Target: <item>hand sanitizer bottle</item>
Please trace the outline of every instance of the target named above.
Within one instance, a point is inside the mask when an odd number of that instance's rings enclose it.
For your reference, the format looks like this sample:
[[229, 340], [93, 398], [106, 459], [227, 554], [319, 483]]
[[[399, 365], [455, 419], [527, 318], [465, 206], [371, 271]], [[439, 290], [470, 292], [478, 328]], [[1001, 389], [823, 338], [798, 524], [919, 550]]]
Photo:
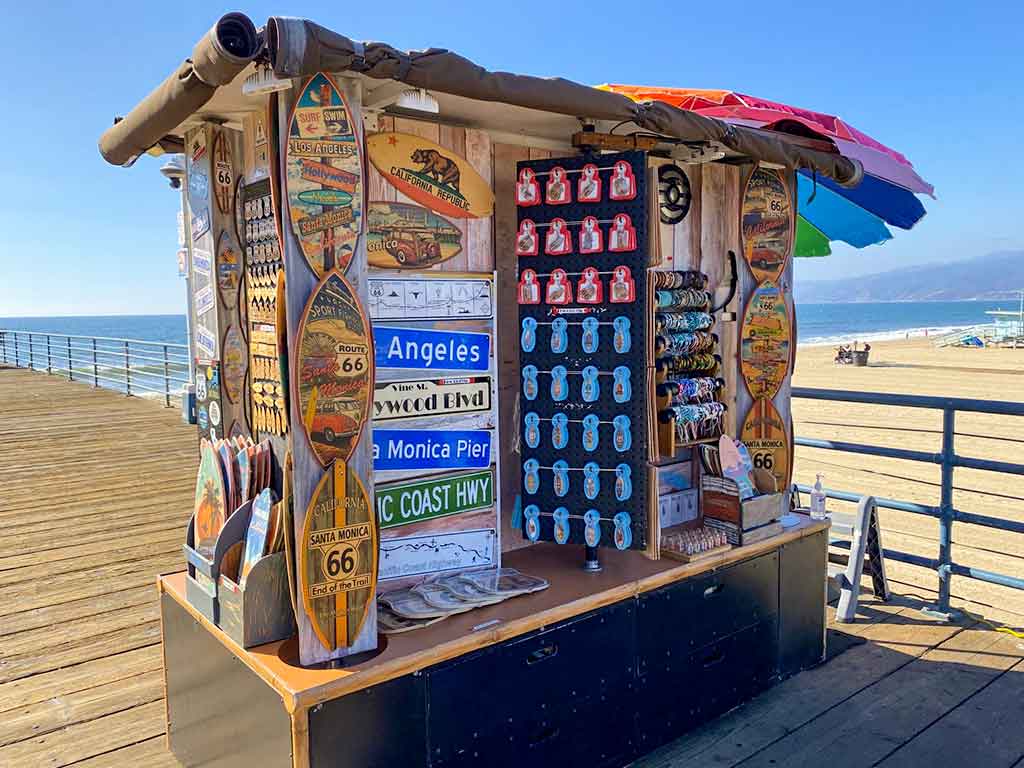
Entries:
[[816, 481], [810, 495], [810, 518], [817, 520], [824, 520], [826, 517], [826, 496], [822, 484], [822, 480], [823, 474], [816, 474]]

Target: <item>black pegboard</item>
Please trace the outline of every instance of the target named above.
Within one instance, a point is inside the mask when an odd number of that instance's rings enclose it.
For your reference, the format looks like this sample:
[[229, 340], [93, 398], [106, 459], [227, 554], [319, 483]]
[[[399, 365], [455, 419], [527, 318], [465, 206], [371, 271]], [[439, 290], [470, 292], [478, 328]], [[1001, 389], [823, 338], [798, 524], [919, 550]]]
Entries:
[[[520, 162], [517, 169], [529, 168], [538, 174], [541, 205], [518, 207], [518, 223], [529, 218], [538, 225], [538, 256], [518, 256], [519, 272], [529, 267], [539, 274], [541, 304], [519, 304], [519, 335], [524, 317], [537, 321], [533, 352], [520, 351], [520, 369], [531, 364], [541, 371], [550, 371], [560, 364], [568, 370], [568, 397], [560, 403], [550, 398], [551, 374], [541, 373], [537, 376], [538, 392], [536, 399], [527, 401], [520, 376], [520, 431], [523, 462], [535, 458], [542, 467], [550, 467], [560, 459], [569, 465], [569, 492], [563, 497], [555, 496], [551, 469], [539, 470], [540, 489], [534, 494], [527, 493], [524, 471], [519, 469], [523, 509], [534, 503], [540, 508], [540, 540], [554, 541], [554, 522], [550, 514], [559, 506], [580, 517], [591, 508], [602, 515], [600, 545], [614, 547], [612, 516], [623, 510], [631, 515], [632, 549], [646, 549], [649, 493], [647, 463], [649, 381], [646, 342], [649, 310], [646, 304], [649, 243], [647, 206], [646, 157], [642, 151]], [[611, 224], [601, 223], [604, 251], [594, 254], [579, 254], [579, 225], [570, 224], [591, 215], [606, 223], [619, 213], [628, 213], [636, 233], [636, 249], [627, 253], [608, 251]], [[635, 300], [630, 303], [610, 303], [610, 273], [601, 275], [605, 299], [601, 305], [579, 304], [577, 293], [578, 274], [591, 265], [604, 274], [621, 265], [629, 267], [635, 286]], [[600, 396], [595, 402], [583, 402], [581, 370], [588, 365], [609, 373], [621, 365], [630, 369], [631, 400], [622, 404], [614, 401], [612, 376], [599, 374]], [[593, 501], [585, 497], [583, 471], [572, 471], [593, 460], [604, 470], [612, 470], [622, 462], [631, 469], [632, 496], [622, 503], [615, 498], [615, 473], [600, 471], [601, 491]], [[622, 453], [613, 446], [614, 427], [612, 423], [600, 423], [598, 450], [586, 451], [582, 445], [583, 424], [578, 422], [591, 413], [602, 422], [612, 422], [617, 415], [629, 416], [632, 446]], [[558, 256], [544, 255], [544, 225], [556, 217], [569, 221], [574, 253]], [[570, 274], [574, 303], [555, 308], [543, 302], [549, 273], [558, 267]], [[543, 202], [547, 173], [557, 165], [568, 172], [573, 203], [549, 206]], [[636, 196], [627, 202], [608, 199], [614, 162], [628, 161], [636, 184]], [[602, 189], [602, 202], [576, 203], [578, 171], [589, 162], [598, 166]], [[614, 349], [612, 323], [617, 316], [629, 318], [631, 343], [629, 351], [621, 354]], [[568, 321], [566, 352], [559, 354], [551, 352], [552, 320], [560, 315]], [[557, 412], [567, 415], [569, 438], [566, 447], [558, 450], [552, 444], [552, 418]], [[583, 318], [598, 318], [599, 346], [594, 353], [582, 350]], [[532, 412], [539, 416], [540, 441], [536, 448], [530, 448], [525, 438], [526, 418]], [[568, 543], [583, 544], [585, 525], [582, 519], [571, 519]], [[591, 308], [587, 314], [574, 314], [572, 309]], [[513, 250], [514, 242], [501, 246]]]

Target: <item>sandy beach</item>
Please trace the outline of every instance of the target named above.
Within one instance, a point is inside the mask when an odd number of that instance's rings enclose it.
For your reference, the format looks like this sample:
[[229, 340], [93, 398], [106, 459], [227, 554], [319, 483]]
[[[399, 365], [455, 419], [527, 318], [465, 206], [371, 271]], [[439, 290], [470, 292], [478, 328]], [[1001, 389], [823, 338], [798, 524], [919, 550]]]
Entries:
[[[1024, 350], [936, 348], [930, 339], [916, 339], [872, 343], [868, 368], [833, 364], [833, 346], [799, 346], [794, 386], [1015, 401], [1024, 400]], [[936, 452], [941, 449], [942, 415], [939, 411], [824, 402], [793, 398], [793, 410], [797, 435]], [[797, 448], [794, 480], [813, 484], [815, 472], [823, 472], [826, 487], [931, 505], [939, 504], [939, 466], [814, 449]], [[954, 476], [954, 506], [963, 511], [1024, 521], [1024, 477], [958, 468]], [[1010, 575], [1024, 575], [1024, 536], [978, 526], [956, 523], [953, 530], [953, 561], [966, 565]], [[956, 449], [960, 455], [1020, 462], [1024, 453], [1024, 418], [958, 413]], [[953, 577], [953, 602], [992, 619], [1024, 626], [1024, 592], [965, 578]], [[927, 517], [882, 509], [883, 546], [936, 558], [938, 521]], [[937, 588], [937, 577], [932, 571], [887, 561], [888, 575], [899, 591], [928, 595]], [[834, 508], [851, 509], [840, 502], [828, 500]]]

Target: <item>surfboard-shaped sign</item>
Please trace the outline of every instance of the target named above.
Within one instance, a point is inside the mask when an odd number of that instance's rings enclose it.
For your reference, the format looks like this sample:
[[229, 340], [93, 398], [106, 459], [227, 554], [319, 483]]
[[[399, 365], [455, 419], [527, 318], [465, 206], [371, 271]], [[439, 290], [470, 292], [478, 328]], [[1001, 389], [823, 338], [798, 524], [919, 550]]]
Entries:
[[367, 258], [370, 266], [386, 269], [426, 269], [449, 260], [462, 251], [462, 233], [455, 225], [424, 207], [407, 203], [369, 202], [367, 214]]
[[409, 134], [389, 132], [370, 135], [366, 141], [370, 161], [382, 176], [392, 185], [413, 201], [445, 216], [463, 219], [489, 217], [493, 210], [494, 196], [489, 183], [485, 181], [466, 159], [430, 140]]
[[369, 414], [374, 378], [374, 358], [369, 323], [353, 288], [337, 270], [332, 270], [317, 286], [308, 302], [300, 324], [292, 385], [296, 390], [305, 433], [318, 460], [325, 467], [334, 461], [345, 461], [350, 457]]
[[298, 544], [299, 564], [303, 603], [318, 638], [327, 650], [351, 646], [357, 638], [366, 619], [369, 607], [374, 598], [377, 578], [378, 538], [374, 512], [365, 489], [357, 474], [349, 470], [345, 462], [336, 460], [328, 469], [315, 490], [306, 512], [301, 540]]
[[214, 178], [214, 191], [218, 209], [222, 214], [231, 215], [234, 191], [234, 181], [231, 149], [229, 139], [224, 131], [217, 131], [214, 141], [213, 164], [212, 170]]
[[746, 417], [741, 432], [741, 440], [747, 447], [755, 469], [763, 469], [769, 472], [775, 477], [778, 491], [783, 491], [787, 487], [789, 475], [790, 449], [788, 437], [783, 420], [771, 400], [767, 398], [756, 398]]
[[304, 83], [290, 117], [286, 159], [286, 187], [292, 225], [308, 263], [319, 278], [336, 265], [343, 273], [352, 259], [362, 222], [362, 164], [356, 128], [347, 101], [332, 79], [326, 73], [318, 73]]
[[778, 281], [784, 269], [792, 247], [793, 217], [788, 187], [778, 171], [759, 168], [754, 170], [747, 182], [742, 203], [741, 227], [744, 256], [758, 282]]
[[748, 300], [742, 321], [740, 354], [741, 370], [749, 392], [755, 398], [772, 398], [778, 391], [789, 370], [791, 337], [791, 326], [784, 296], [776, 284], [769, 281], [758, 286]]
[[237, 325], [231, 325], [225, 334], [222, 349], [222, 369], [224, 381], [224, 389], [227, 396], [232, 403], [239, 403], [244, 389], [248, 362], [245, 345], [242, 335]]
[[194, 507], [194, 539], [196, 551], [208, 559], [213, 557], [216, 541], [227, 516], [227, 501], [220, 459], [213, 445], [208, 440], [203, 440], [200, 449], [200, 464], [197, 476]]
[[414, 319], [418, 320], [483, 319], [491, 318], [494, 314], [493, 291], [493, 280], [479, 276], [445, 277], [431, 275], [420, 277], [372, 277], [368, 278], [369, 312], [372, 320], [393, 320]]
[[237, 303], [242, 274], [242, 255], [241, 250], [228, 230], [223, 230], [220, 235], [217, 248], [216, 267], [218, 287], [223, 304], [229, 309], [234, 309]]

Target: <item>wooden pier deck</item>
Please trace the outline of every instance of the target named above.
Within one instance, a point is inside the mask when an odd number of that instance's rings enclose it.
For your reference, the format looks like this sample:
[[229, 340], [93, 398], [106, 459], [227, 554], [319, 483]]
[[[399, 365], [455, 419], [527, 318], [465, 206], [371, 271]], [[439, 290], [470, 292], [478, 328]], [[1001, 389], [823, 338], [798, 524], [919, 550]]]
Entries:
[[[180, 545], [193, 490], [196, 457], [194, 428], [181, 425], [176, 409], [24, 370], [0, 370], [0, 767], [49, 766], [160, 768], [178, 766], [165, 747], [163, 688], [155, 576], [182, 568]], [[927, 619], [916, 610], [931, 597], [924, 591], [882, 604], [865, 598], [857, 624], [840, 626], [837, 641], [857, 643], [826, 664], [788, 680], [747, 705], [636, 763], [644, 768], [675, 766], [913, 766], [935, 764], [1024, 767], [1024, 642], [981, 625], [946, 625]]]

